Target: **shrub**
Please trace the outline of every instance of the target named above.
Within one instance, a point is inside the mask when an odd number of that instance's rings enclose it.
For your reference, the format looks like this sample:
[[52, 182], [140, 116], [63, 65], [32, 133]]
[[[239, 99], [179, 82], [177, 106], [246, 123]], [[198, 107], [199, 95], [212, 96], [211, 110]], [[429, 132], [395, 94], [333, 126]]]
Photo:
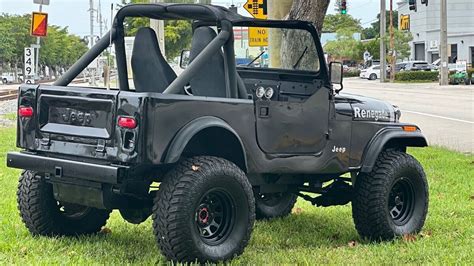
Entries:
[[343, 74], [343, 77], [359, 77], [360, 73], [360, 70], [356, 69], [351, 69], [347, 71], [346, 70]]
[[440, 74], [436, 71], [401, 71], [401, 72], [395, 74], [395, 80], [400, 81], [437, 81], [438, 79], [438, 74]]
[[474, 68], [468, 68], [467, 70], [467, 74], [469, 79], [472, 79], [474, 72]]

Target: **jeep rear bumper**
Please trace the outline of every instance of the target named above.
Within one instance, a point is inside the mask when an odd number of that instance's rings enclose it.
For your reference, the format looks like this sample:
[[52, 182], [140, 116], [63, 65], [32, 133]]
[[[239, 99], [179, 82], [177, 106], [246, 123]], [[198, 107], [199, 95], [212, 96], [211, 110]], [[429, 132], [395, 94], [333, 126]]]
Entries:
[[9, 167], [30, 170], [42, 173], [46, 173], [57, 179], [64, 178], [74, 178], [108, 184], [118, 184], [121, 177], [125, 176], [128, 167], [121, 166], [105, 165], [62, 159], [49, 157], [32, 153], [22, 152], [9, 152], [7, 155], [7, 166]]

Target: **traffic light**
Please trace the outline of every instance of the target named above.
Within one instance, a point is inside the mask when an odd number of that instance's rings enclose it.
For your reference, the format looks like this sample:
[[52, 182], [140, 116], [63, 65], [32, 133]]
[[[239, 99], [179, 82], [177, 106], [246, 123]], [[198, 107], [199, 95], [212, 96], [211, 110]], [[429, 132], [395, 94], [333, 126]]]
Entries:
[[417, 9], [417, 0], [409, 0], [409, 10], [414, 10], [416, 13]]
[[341, 2], [340, 13], [344, 15], [345, 14], [347, 14], [347, 0], [341, 0]]

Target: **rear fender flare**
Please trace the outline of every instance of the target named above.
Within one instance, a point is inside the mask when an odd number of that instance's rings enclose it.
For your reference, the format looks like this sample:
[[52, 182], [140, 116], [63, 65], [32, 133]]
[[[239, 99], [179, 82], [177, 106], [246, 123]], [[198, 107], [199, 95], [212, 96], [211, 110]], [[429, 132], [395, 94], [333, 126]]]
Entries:
[[399, 127], [395, 128], [385, 128], [379, 131], [371, 140], [367, 146], [364, 153], [362, 161], [361, 172], [371, 172], [379, 155], [384, 149], [391, 148], [421, 147], [425, 147], [428, 146], [428, 143], [421, 131], [410, 132], [404, 131]]
[[180, 129], [171, 142], [168, 148], [165, 156], [163, 162], [167, 164], [177, 162], [180, 158], [187, 145], [194, 136], [203, 130], [209, 128], [220, 128], [226, 130], [232, 134], [238, 141], [240, 145], [242, 150], [245, 169], [242, 170], [246, 171], [247, 167], [247, 161], [245, 149], [243, 143], [241, 139], [234, 129], [227, 123], [223, 120], [219, 118], [211, 116], [205, 116], [193, 120]]

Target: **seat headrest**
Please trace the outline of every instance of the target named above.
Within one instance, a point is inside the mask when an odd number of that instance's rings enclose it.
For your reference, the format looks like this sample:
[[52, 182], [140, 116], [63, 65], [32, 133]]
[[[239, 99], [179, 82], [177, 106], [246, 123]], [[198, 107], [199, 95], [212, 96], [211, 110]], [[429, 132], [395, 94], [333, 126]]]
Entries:
[[215, 31], [211, 28], [206, 26], [203, 26], [196, 29], [195, 30], [193, 35], [190, 56], [190, 61], [197, 57], [197, 56], [217, 35]]

